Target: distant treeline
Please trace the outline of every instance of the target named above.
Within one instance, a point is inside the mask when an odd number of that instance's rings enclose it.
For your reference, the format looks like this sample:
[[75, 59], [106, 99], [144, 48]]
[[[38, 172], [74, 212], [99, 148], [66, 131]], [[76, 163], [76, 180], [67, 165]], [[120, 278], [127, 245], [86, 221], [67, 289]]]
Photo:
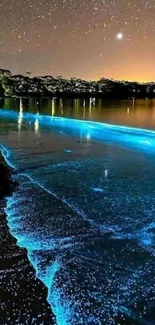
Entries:
[[73, 77], [69, 79], [63, 78], [62, 76], [54, 77], [49, 75], [45, 76], [32, 77], [30, 72], [27, 72], [26, 75], [12, 75], [9, 70], [0, 69], [0, 97], [6, 96], [35, 97], [35, 96], [39, 97], [66, 96], [74, 96], [83, 97], [89, 96], [93, 97], [113, 98], [125, 99], [126, 98], [151, 98], [155, 97], [155, 82], [141, 83], [137, 82], [119, 81], [111, 79], [102, 78], [97, 81], [88, 81]]

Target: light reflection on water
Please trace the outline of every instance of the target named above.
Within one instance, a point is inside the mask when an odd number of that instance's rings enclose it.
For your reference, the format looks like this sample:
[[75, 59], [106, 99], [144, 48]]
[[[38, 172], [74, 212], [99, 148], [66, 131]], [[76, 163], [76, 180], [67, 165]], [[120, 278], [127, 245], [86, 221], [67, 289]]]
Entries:
[[72, 118], [88, 120], [97, 121], [101, 121], [114, 124], [122, 125], [126, 125], [138, 127], [143, 127], [149, 129], [155, 129], [155, 100], [130, 100], [104, 101], [106, 100], [92, 98], [88, 99], [60, 99], [56, 98], [50, 99], [42, 98], [44, 99], [32, 98], [28, 99], [24, 98], [20, 99], [15, 99], [8, 98], [4, 99], [0, 99], [0, 108], [11, 109], [18, 111], [20, 111], [43, 114], [53, 116], [71, 117]]
[[[24, 114], [25, 110], [24, 102], [20, 102], [20, 108], [17, 114], [1, 112], [1, 142], [4, 146], [3, 153], [12, 166], [17, 168], [18, 173], [15, 177], [19, 183], [19, 187], [8, 201], [6, 212], [11, 233], [17, 238], [19, 245], [27, 248], [29, 258], [35, 269], [38, 276], [48, 288], [48, 300], [56, 316], [58, 325], [71, 325], [88, 324], [93, 325], [134, 324], [154, 324], [155, 290], [154, 274], [155, 264], [155, 225], [154, 221], [155, 213], [155, 182], [154, 163], [155, 141], [154, 132], [120, 127], [116, 125], [104, 125], [49, 117], [41, 115], [41, 111], [35, 109], [35, 114]], [[66, 110], [61, 100], [60, 109], [60, 117]], [[84, 119], [88, 119], [87, 103], [85, 102]], [[57, 113], [54, 104], [52, 104], [53, 116]], [[113, 122], [113, 115], [109, 112], [109, 122]], [[136, 126], [140, 126], [140, 120], [134, 121]], [[125, 116], [130, 115], [128, 109]], [[127, 124], [122, 118], [122, 124]], [[90, 119], [94, 119], [90, 113]], [[100, 121], [99, 115], [95, 115]], [[76, 117], [75, 112], [71, 115]]]

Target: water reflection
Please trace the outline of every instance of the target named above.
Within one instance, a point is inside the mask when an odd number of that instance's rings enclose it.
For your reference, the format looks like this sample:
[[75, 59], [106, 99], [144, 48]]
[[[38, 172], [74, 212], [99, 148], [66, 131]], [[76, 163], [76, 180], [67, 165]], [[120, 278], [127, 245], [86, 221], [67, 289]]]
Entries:
[[20, 99], [20, 103], [19, 106], [20, 104], [19, 109], [18, 124], [18, 130], [20, 133], [23, 119], [23, 102], [21, 97]]
[[[70, 98], [66, 99], [60, 98], [47, 99], [47, 98], [8, 98], [4, 99], [0, 99], [0, 108], [2, 108], [19, 111], [19, 119], [18, 128], [20, 132], [22, 120], [22, 116], [23, 112], [27, 112], [44, 114], [52, 116], [60, 116], [73, 118], [78, 119], [97, 121], [101, 121], [114, 124], [126, 125], [140, 127], [149, 129], [150, 128], [155, 128], [155, 100], [127, 100], [107, 101], [102, 99], [96, 98], [78, 98], [74, 99]], [[36, 121], [36, 130], [38, 127], [38, 121]]]
[[52, 108], [51, 115], [54, 116], [55, 114], [55, 101], [56, 100], [52, 99]]
[[39, 114], [37, 111], [37, 116], [38, 116], [36, 119], [34, 123], [34, 126], [35, 132], [38, 136], [39, 132], [39, 118], [38, 120]]

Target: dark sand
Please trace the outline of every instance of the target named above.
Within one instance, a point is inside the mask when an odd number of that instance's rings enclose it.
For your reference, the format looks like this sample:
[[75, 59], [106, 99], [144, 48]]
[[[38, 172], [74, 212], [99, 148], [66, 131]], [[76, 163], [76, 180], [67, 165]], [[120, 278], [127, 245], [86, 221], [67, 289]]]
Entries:
[[11, 170], [6, 165], [0, 154], [0, 324], [5, 325], [16, 324], [20, 325], [33, 324], [55, 324], [54, 317], [46, 300], [47, 294], [47, 290], [44, 286], [41, 281], [36, 278], [35, 273], [28, 259], [26, 250], [17, 246], [15, 238], [11, 236], [7, 224], [6, 216], [4, 210], [6, 203], [5, 196], [10, 195], [14, 188], [14, 186], [19, 186], [11, 181]]

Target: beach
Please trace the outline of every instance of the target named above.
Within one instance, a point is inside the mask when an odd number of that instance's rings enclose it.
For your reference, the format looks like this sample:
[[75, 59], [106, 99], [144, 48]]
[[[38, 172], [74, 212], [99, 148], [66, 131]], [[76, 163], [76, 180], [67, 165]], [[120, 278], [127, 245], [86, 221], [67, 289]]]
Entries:
[[12, 171], [7, 166], [2, 156], [0, 156], [0, 226], [1, 230], [0, 243], [0, 252], [1, 250], [0, 262], [1, 268], [0, 272], [1, 300], [1, 325], [5, 325], [18, 324], [22, 325], [31, 324], [54, 324], [54, 317], [46, 300], [47, 296], [47, 290], [40, 280], [36, 278], [35, 272], [29, 262], [26, 250], [17, 246], [16, 239], [10, 234], [5, 213], [4, 210], [6, 206], [6, 196], [11, 195], [15, 186], [19, 186], [11, 181], [11, 175]]
[[[4, 311], [2, 324], [49, 324], [53, 322], [48, 303], [56, 319], [56, 324], [106, 324], [139, 325], [154, 322], [154, 305], [155, 289], [153, 273], [155, 268], [154, 245], [155, 182], [154, 165], [154, 131], [150, 130], [85, 121], [34, 114], [25, 112], [21, 117], [18, 112], [5, 110], [0, 112], [1, 118], [1, 143], [3, 156], [8, 165], [13, 167], [12, 177], [18, 184], [12, 184], [13, 190], [9, 198], [5, 188], [5, 210], [6, 216], [2, 215], [4, 226], [5, 256], [6, 270], [2, 280], [6, 298], [3, 304]], [[7, 167], [3, 177], [3, 184], [7, 184], [10, 175]], [[9, 228], [9, 233], [6, 227], [6, 218]], [[13, 239], [17, 239], [18, 247]]]

